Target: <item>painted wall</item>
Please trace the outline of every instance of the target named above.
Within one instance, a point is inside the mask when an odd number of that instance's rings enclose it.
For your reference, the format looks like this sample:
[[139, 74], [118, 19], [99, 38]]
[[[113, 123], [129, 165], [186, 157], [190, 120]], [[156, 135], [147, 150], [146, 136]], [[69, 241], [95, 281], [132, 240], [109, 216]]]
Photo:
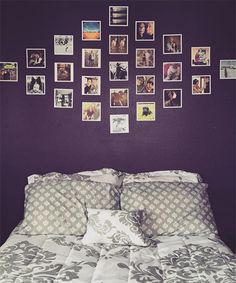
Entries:
[[[1, 50], [0, 61], [17, 61], [19, 65], [19, 82], [0, 83], [1, 93], [1, 241], [5, 240], [9, 233], [23, 216], [24, 188], [27, 176], [34, 173], [43, 173], [54, 171], [70, 173], [82, 170], [110, 167], [129, 172], [170, 169], [180, 169], [199, 173], [209, 185], [209, 194], [219, 231], [222, 238], [231, 248], [235, 249], [235, 86], [235, 80], [219, 80], [219, 59], [235, 59], [235, 1], [146, 1], [1, 1]], [[156, 101], [156, 122], [137, 122], [135, 105], [137, 101], [146, 101], [148, 97], [135, 95], [135, 75], [142, 73], [156, 74], [156, 94], [147, 100]], [[152, 42], [134, 42], [134, 20], [156, 20], [156, 40]], [[102, 95], [98, 97], [81, 97], [81, 75], [88, 74], [102, 75]], [[108, 27], [108, 5], [129, 5], [129, 27]], [[74, 56], [53, 56], [53, 34], [74, 34]], [[156, 69], [149, 70], [135, 69], [135, 50], [139, 47], [151, 47], [156, 49]], [[92, 47], [102, 48], [102, 68], [98, 70], [81, 69], [81, 48]], [[108, 71], [108, 60], [129, 60], [129, 82], [109, 82]], [[129, 54], [121, 56], [108, 55], [108, 34], [123, 33], [129, 35]], [[98, 42], [81, 41], [81, 20], [102, 20], [102, 41]], [[25, 48], [47, 48], [47, 69], [26, 69]], [[46, 96], [33, 96], [25, 95], [25, 78], [27, 74], [39, 74], [46, 75]], [[74, 88], [74, 109], [53, 109], [53, 89], [58, 87]], [[183, 37], [183, 55], [162, 55], [162, 34], [181, 33]], [[110, 109], [109, 104], [109, 89], [113, 87], [128, 87], [130, 91], [130, 107], [126, 109]], [[162, 89], [170, 87], [183, 88], [183, 109], [162, 109]], [[193, 68], [190, 63], [190, 46], [211, 46], [211, 67]], [[162, 64], [166, 61], [183, 61], [183, 81], [175, 83], [163, 83], [162, 78]], [[102, 122], [81, 122], [81, 101], [102, 101]], [[192, 96], [191, 91], [191, 76], [196, 74], [210, 74], [212, 78], [212, 95]], [[109, 114], [129, 114], [130, 124], [130, 134], [110, 135], [109, 130]], [[54, 83], [54, 62], [74, 62], [74, 73], [75, 79], [73, 83]]]

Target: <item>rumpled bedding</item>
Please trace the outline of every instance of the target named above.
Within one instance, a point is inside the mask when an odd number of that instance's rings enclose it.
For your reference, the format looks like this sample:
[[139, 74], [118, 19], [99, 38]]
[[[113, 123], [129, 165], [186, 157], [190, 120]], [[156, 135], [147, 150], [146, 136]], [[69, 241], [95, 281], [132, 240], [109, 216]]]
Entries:
[[8, 240], [0, 249], [0, 283], [57, 283], [61, 282], [76, 283], [149, 283], [184, 283], [207, 282], [230, 283], [236, 282], [236, 257], [220, 239], [213, 235], [205, 236], [165, 236], [159, 237], [148, 247], [128, 246], [101, 244], [83, 245], [81, 241], [81, 237], [58, 235], [23, 235], [12, 233]]

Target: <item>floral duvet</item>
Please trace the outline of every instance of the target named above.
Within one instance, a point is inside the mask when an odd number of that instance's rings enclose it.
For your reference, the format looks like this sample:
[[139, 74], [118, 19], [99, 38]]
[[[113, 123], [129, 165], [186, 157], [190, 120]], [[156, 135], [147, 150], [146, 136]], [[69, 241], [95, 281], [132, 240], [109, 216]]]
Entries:
[[236, 282], [236, 257], [224, 244], [220, 239], [212, 237], [189, 236], [181, 237], [174, 236], [170, 237], [159, 237], [151, 246], [147, 247], [96, 244], [90, 245], [83, 245], [81, 242], [81, 237], [72, 236], [42, 235], [33, 236], [16, 234], [13, 233], [8, 240], [0, 249], [0, 283], [57, 283], [61, 282], [76, 283], [146, 283], [150, 282], [155, 283], [184, 283], [207, 282], [230, 283]]

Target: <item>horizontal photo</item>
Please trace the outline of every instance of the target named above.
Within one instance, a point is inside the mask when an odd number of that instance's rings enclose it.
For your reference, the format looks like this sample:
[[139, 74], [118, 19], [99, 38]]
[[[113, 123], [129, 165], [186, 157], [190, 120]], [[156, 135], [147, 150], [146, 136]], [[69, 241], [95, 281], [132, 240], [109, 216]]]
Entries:
[[136, 94], [145, 95], [151, 95], [155, 93], [155, 75], [136, 75]]
[[110, 61], [109, 64], [109, 80], [112, 81], [128, 81], [128, 61]]
[[154, 41], [155, 39], [155, 22], [153, 21], [136, 21], [135, 24], [135, 40], [138, 41]]
[[109, 54], [117, 54], [121, 55], [124, 54], [128, 54], [128, 35], [109, 35]]
[[128, 6], [109, 6], [109, 26], [128, 26]]
[[113, 108], [125, 108], [129, 107], [129, 92], [128, 88], [114, 88], [110, 89], [110, 107]]
[[163, 108], [182, 108], [182, 89], [163, 89]]
[[100, 95], [101, 93], [101, 77], [99, 76], [82, 76], [82, 95]]
[[169, 81], [172, 82], [178, 81], [182, 81], [182, 62], [164, 62], [163, 65], [163, 81], [165, 82]]
[[26, 78], [26, 94], [29, 95], [45, 95], [45, 76], [41, 75], [27, 75]]
[[7, 82], [17, 82], [18, 80], [18, 63], [16, 62], [0, 62], [0, 81]]
[[54, 35], [54, 55], [73, 55], [73, 35]]
[[136, 48], [136, 68], [155, 68], [155, 49], [153, 48]]
[[73, 82], [74, 78], [74, 63], [67, 63], [62, 62], [58, 63], [54, 63], [54, 78], [55, 82]]
[[129, 115], [127, 114], [118, 114], [114, 115], [110, 115], [110, 133], [112, 134], [116, 134], [129, 133]]
[[210, 47], [192, 47], [191, 50], [191, 66], [210, 66]]
[[236, 79], [236, 60], [234, 59], [230, 59], [226, 60], [220, 60], [220, 79]]
[[101, 103], [99, 102], [82, 102], [82, 121], [101, 121]]
[[164, 34], [163, 37], [163, 54], [182, 54], [182, 34]]
[[101, 68], [101, 49], [91, 48], [93, 49], [84, 49], [83, 47], [82, 52], [82, 68]]
[[54, 108], [73, 108], [73, 89], [54, 89]]
[[26, 64], [27, 68], [46, 68], [46, 49], [42, 48], [27, 48], [26, 51]]
[[82, 40], [85, 41], [100, 41], [101, 39], [101, 21], [91, 21], [86, 20], [82, 21]]
[[200, 95], [211, 94], [211, 75], [195, 75], [193, 76], [192, 77], [192, 94], [195, 95]]
[[156, 112], [155, 109], [155, 102], [137, 102], [136, 105], [136, 120], [139, 121], [155, 121]]

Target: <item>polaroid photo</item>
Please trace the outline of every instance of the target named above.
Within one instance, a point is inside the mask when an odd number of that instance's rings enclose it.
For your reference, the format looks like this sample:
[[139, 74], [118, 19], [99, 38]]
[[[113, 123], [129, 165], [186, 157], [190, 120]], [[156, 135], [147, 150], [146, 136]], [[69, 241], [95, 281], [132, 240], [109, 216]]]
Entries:
[[136, 68], [155, 68], [155, 49], [153, 48], [136, 48]]
[[163, 37], [163, 54], [182, 54], [182, 34], [164, 34]]
[[5, 82], [17, 82], [18, 80], [18, 63], [16, 62], [0, 62], [0, 81]]
[[74, 63], [66, 63], [63, 62], [59, 63], [54, 63], [54, 81], [57, 82], [73, 82], [74, 80]]
[[89, 20], [83, 20], [81, 25], [82, 27], [82, 41], [101, 41], [101, 21]]
[[109, 26], [128, 26], [128, 6], [109, 6]]
[[26, 78], [26, 94], [29, 95], [45, 95], [45, 76], [43, 75], [27, 75]]
[[155, 94], [155, 75], [136, 75], [136, 94], [139, 95], [151, 95]]
[[110, 115], [110, 133], [112, 134], [116, 134], [129, 133], [129, 115], [127, 114], [118, 114], [114, 115]]
[[129, 89], [127, 88], [114, 88], [110, 89], [110, 107], [113, 108], [128, 108], [129, 106]]
[[82, 68], [101, 68], [101, 49], [94, 49], [96, 48], [88, 49], [84, 49], [83, 47], [82, 52]]
[[234, 59], [229, 59], [225, 60], [220, 60], [220, 79], [236, 79], [236, 60]]
[[73, 89], [54, 89], [54, 108], [73, 108]]
[[109, 64], [109, 80], [112, 81], [128, 81], [128, 61], [110, 61]]
[[182, 89], [163, 89], [163, 108], [182, 108]]
[[82, 121], [101, 121], [101, 102], [82, 102]]
[[211, 94], [211, 75], [196, 75], [192, 76], [192, 95], [204, 95]]
[[191, 50], [191, 66], [201, 66], [199, 67], [206, 66], [210, 66], [211, 61], [210, 60], [210, 47], [192, 47]]
[[54, 55], [73, 55], [73, 45], [74, 47], [73, 40], [73, 35], [54, 35]]
[[26, 48], [26, 64], [27, 68], [46, 68], [46, 49], [42, 48]]
[[135, 21], [135, 40], [138, 41], [154, 41], [155, 39], [155, 21]]
[[113, 35], [109, 35], [109, 54], [117, 54], [119, 55], [128, 54], [128, 35], [117, 35], [111, 34]]
[[100, 95], [101, 93], [101, 77], [99, 76], [82, 76], [82, 95]]
[[173, 82], [182, 81], [182, 62], [164, 62], [163, 65], [163, 82]]
[[136, 120], [139, 121], [155, 121], [156, 112], [155, 109], [155, 102], [136, 102]]

